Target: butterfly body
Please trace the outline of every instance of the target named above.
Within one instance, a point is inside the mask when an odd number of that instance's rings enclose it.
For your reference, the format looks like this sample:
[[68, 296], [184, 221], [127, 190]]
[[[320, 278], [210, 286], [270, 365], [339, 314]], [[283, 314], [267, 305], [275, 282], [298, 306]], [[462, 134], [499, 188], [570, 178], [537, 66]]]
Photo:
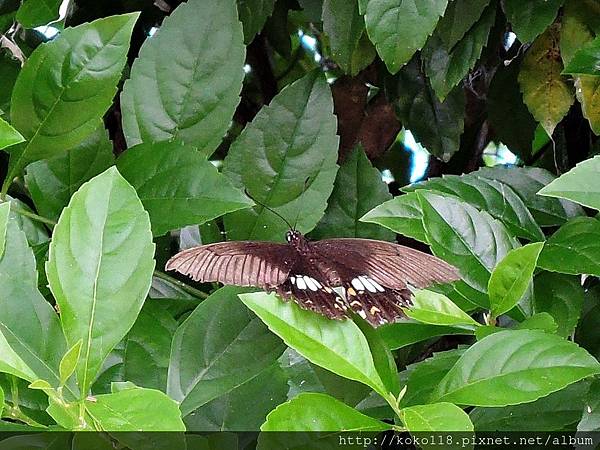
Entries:
[[436, 283], [453, 281], [459, 278], [456, 269], [435, 257], [404, 246], [387, 242], [365, 239], [330, 239], [312, 242], [296, 230], [290, 230], [286, 235], [286, 244], [250, 241], [235, 241], [205, 245], [182, 251], [168, 261], [166, 268], [191, 276], [194, 280], [204, 282], [218, 281], [225, 284], [259, 287], [268, 292], [275, 292], [285, 300], [294, 300], [303, 308], [322, 314], [333, 319], [345, 319], [352, 310], [374, 326], [394, 321], [404, 315], [402, 309], [411, 305], [411, 287], [420, 288]]

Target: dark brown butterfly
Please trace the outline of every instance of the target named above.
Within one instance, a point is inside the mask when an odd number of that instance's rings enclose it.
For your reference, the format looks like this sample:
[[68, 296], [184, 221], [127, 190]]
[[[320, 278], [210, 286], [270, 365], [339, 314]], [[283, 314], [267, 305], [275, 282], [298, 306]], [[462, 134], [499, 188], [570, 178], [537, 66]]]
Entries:
[[[175, 270], [200, 282], [219, 282], [230, 285], [259, 287], [269, 292], [275, 292], [285, 300], [292, 298], [303, 308], [322, 314], [331, 319], [342, 319], [348, 317], [350, 308], [374, 326], [394, 321], [403, 316], [402, 308], [412, 305], [409, 287], [423, 288], [433, 284], [453, 281], [459, 279], [458, 271], [454, 267], [435, 257], [405, 246], [377, 240], [347, 238], [322, 240], [311, 242], [298, 231], [291, 230], [286, 233], [287, 244], [252, 241], [232, 241], [199, 246], [182, 251], [167, 262], [166, 270]], [[341, 287], [341, 294], [335, 291], [336, 287]]]

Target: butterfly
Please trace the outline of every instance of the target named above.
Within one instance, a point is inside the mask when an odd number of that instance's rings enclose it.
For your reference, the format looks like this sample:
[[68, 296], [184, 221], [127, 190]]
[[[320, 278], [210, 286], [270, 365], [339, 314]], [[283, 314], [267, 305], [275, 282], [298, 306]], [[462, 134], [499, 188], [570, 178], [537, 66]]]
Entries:
[[231, 241], [198, 246], [179, 252], [166, 263], [166, 270], [175, 270], [199, 282], [218, 282], [229, 285], [258, 287], [268, 292], [275, 292], [286, 301], [292, 299], [301, 307], [333, 319], [345, 319], [353, 311], [375, 327], [392, 322], [404, 316], [402, 309], [411, 306], [411, 289], [428, 287], [433, 284], [449, 282], [460, 279], [457, 269], [438, 258], [408, 247], [393, 243], [375, 240], [355, 238], [342, 238], [311, 241], [298, 231], [291, 228], [286, 234], [286, 243], [254, 241]]

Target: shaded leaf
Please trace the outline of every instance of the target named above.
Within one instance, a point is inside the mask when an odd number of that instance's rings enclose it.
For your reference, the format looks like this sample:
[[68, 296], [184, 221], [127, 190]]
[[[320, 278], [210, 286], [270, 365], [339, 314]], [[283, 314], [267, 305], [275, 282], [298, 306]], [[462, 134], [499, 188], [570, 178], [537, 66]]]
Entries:
[[398, 322], [400, 323], [389, 324], [381, 326], [378, 331], [390, 349], [394, 350], [425, 340], [438, 336], [451, 335], [467, 335], [472, 334], [471, 330], [456, 327], [433, 325], [416, 322]]
[[71, 197], [83, 183], [101, 173], [114, 164], [114, 157], [112, 153], [112, 143], [109, 139], [107, 131], [102, 124], [87, 138], [73, 149], [51, 158], [35, 162], [27, 166], [27, 171], [25, 179], [29, 190], [38, 212], [43, 216], [53, 220], [57, 220], [63, 208], [66, 207]]
[[410, 129], [416, 140], [424, 146], [431, 154], [444, 161], [448, 161], [459, 149], [460, 139], [464, 126], [465, 95], [461, 88], [454, 89], [447, 95], [444, 101], [440, 102], [419, 67], [418, 60], [415, 58], [399, 72], [390, 89], [397, 115], [406, 128]]
[[216, 168], [191, 146], [185, 146], [175, 142], [158, 142], [160, 143], [140, 144], [127, 150], [117, 161], [117, 167], [124, 177], [136, 190], [151, 219], [153, 234], [159, 235], [183, 226], [203, 223], [227, 213], [250, 206], [252, 202], [241, 192], [232, 186], [228, 179], [219, 173]]
[[243, 42], [242, 26], [239, 21], [235, 0], [192, 0], [181, 4], [165, 19], [156, 35], [145, 41], [132, 67], [130, 78], [125, 84], [121, 98], [121, 106], [123, 113], [123, 130], [129, 146], [144, 142], [151, 142], [177, 139], [198, 148], [203, 155], [211, 155], [221, 141], [227, 130], [240, 99], [245, 53]]
[[364, 15], [366, 27], [371, 41], [375, 44], [378, 53], [391, 73], [397, 73], [402, 66], [408, 62], [416, 51], [421, 49], [433, 31], [439, 19], [444, 13], [449, 0], [365, 0], [361, 5], [361, 11]]
[[534, 310], [539, 313], [544, 312], [550, 314], [554, 319], [558, 326], [557, 333], [564, 337], [568, 337], [573, 333], [581, 315], [584, 299], [584, 291], [580, 281], [580, 277], [548, 272], [540, 272], [534, 279]]
[[490, 299], [490, 308], [492, 315], [496, 317], [511, 310], [526, 293], [528, 287], [532, 280], [537, 261], [544, 244], [542, 243], [533, 243], [512, 250], [502, 259], [494, 269], [489, 280], [488, 287], [488, 292]]
[[[543, 34], [537, 38], [525, 55], [518, 79], [524, 101], [533, 116], [542, 126], [547, 133], [551, 136], [556, 126], [567, 113], [574, 101], [574, 89], [561, 74], [563, 67], [559, 47], [559, 26], [553, 25]], [[544, 0], [543, 3], [549, 4], [553, 2]]]
[[43, 25], [45, 25], [59, 18], [59, 8], [63, 0], [24, 0], [23, 5], [17, 10], [16, 19], [26, 28], [34, 28]]
[[596, 76], [600, 75], [600, 36], [585, 45], [576, 51], [564, 69], [563, 73], [567, 74], [578, 75], [587, 74]]
[[529, 209], [539, 226], [554, 226], [563, 224], [570, 218], [584, 214], [583, 209], [577, 205], [569, 201], [554, 199], [537, 195], [538, 191], [556, 178], [545, 169], [532, 167], [519, 167], [497, 166], [495, 167], [482, 168], [472, 174], [482, 177], [499, 181], [511, 187]]
[[557, 15], [559, 9], [566, 0], [531, 0], [524, 2], [517, 0], [504, 0], [504, 10], [508, 20], [511, 24], [513, 29], [520, 41], [524, 43], [533, 41], [539, 35], [552, 23]]
[[435, 32], [442, 40], [446, 48], [453, 48], [467, 34], [474, 24], [476, 24], [482, 16], [484, 11], [490, 2], [490, 0], [451, 0], [448, 5], [443, 16], [439, 21], [437, 26]]
[[131, 33], [139, 12], [104, 18], [72, 28], [67, 28], [55, 39], [36, 48], [22, 68], [14, 88], [11, 106], [11, 119], [14, 126], [29, 141], [10, 148], [10, 166], [5, 187], [30, 162], [51, 157], [77, 145], [94, 131], [103, 115], [112, 103], [127, 55]]
[[600, 390], [600, 381], [596, 380], [590, 387], [586, 400], [584, 403], [582, 418], [577, 427], [578, 432], [593, 431], [600, 431], [600, 396], [597, 395]]
[[323, 217], [311, 235], [316, 239], [349, 237], [366, 238], [391, 241], [395, 240], [395, 234], [381, 227], [363, 222], [358, 220], [373, 208], [392, 198], [386, 185], [381, 179], [381, 174], [378, 169], [374, 168], [361, 148], [357, 148], [348, 155], [338, 171], [333, 191], [328, 201], [328, 206]]
[[[442, 401], [452, 401], [456, 403], [479, 406], [502, 406], [530, 402], [563, 388], [590, 375], [600, 373], [600, 364], [584, 350], [575, 344], [558, 336], [535, 330], [504, 330], [490, 335], [477, 342], [467, 350], [439, 384], [434, 392], [432, 399]], [[496, 361], [492, 365], [483, 361]]]
[[284, 302], [275, 296], [263, 293], [240, 294], [241, 301], [265, 322], [271, 331], [281, 337], [285, 343], [310, 361], [341, 376], [366, 384], [384, 396], [388, 393], [384, 385], [375, 367], [367, 340], [355, 323], [350, 320], [341, 321], [335, 321], [307, 310], [300, 309], [294, 302]]
[[237, 0], [237, 6], [239, 18], [243, 25], [244, 43], [247, 44], [251, 43], [257, 33], [261, 31], [268, 17], [272, 14], [276, 0]]
[[[262, 108], [253, 121], [244, 130], [232, 145], [224, 162], [224, 173], [232, 179], [235, 185], [246, 188], [251, 197], [275, 210], [291, 223], [297, 221], [297, 230], [306, 233], [311, 230], [322, 216], [327, 204], [327, 199], [332, 190], [337, 168], [336, 164], [338, 143], [332, 97], [329, 87], [319, 72], [312, 72], [283, 89], [267, 106]], [[229, 239], [282, 240], [289, 226], [261, 205], [254, 208], [236, 212], [224, 218]]]
[[176, 331], [172, 342], [167, 391], [170, 397], [180, 402], [180, 407], [184, 417], [201, 406], [241, 385], [272, 365], [282, 353], [284, 348], [279, 339], [268, 331], [261, 321], [248, 310], [240, 305], [236, 295], [245, 290], [232, 287], [223, 287], [201, 303]]
[[135, 322], [150, 286], [154, 264], [154, 245], [151, 239], [149, 218], [134, 190], [113, 167], [84, 184], [73, 196], [68, 207], [64, 209], [54, 231], [46, 271], [51, 290], [60, 308], [62, 327], [70, 346], [81, 339], [83, 343], [81, 355], [77, 370], [77, 378], [82, 391], [86, 393], [96, 377], [104, 360]]

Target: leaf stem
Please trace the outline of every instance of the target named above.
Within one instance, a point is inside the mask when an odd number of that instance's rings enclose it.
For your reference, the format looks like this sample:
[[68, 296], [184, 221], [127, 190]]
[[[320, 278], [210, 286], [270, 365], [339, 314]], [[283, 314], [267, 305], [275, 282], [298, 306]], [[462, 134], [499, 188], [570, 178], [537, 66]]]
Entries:
[[[33, 220], [52, 226], [56, 225], [57, 222], [48, 218], [44, 217], [22, 208], [15, 206], [15, 204], [11, 202], [11, 210], [21, 215], [32, 219]], [[1, 200], [0, 198], [0, 203], [4, 203], [8, 201], [3, 194]]]
[[202, 299], [206, 299], [209, 295], [209, 294], [194, 288], [181, 281], [162, 272], [157, 270], [154, 271], [154, 276], [158, 278], [169, 282], [175, 285], [184, 291], [193, 296]]

